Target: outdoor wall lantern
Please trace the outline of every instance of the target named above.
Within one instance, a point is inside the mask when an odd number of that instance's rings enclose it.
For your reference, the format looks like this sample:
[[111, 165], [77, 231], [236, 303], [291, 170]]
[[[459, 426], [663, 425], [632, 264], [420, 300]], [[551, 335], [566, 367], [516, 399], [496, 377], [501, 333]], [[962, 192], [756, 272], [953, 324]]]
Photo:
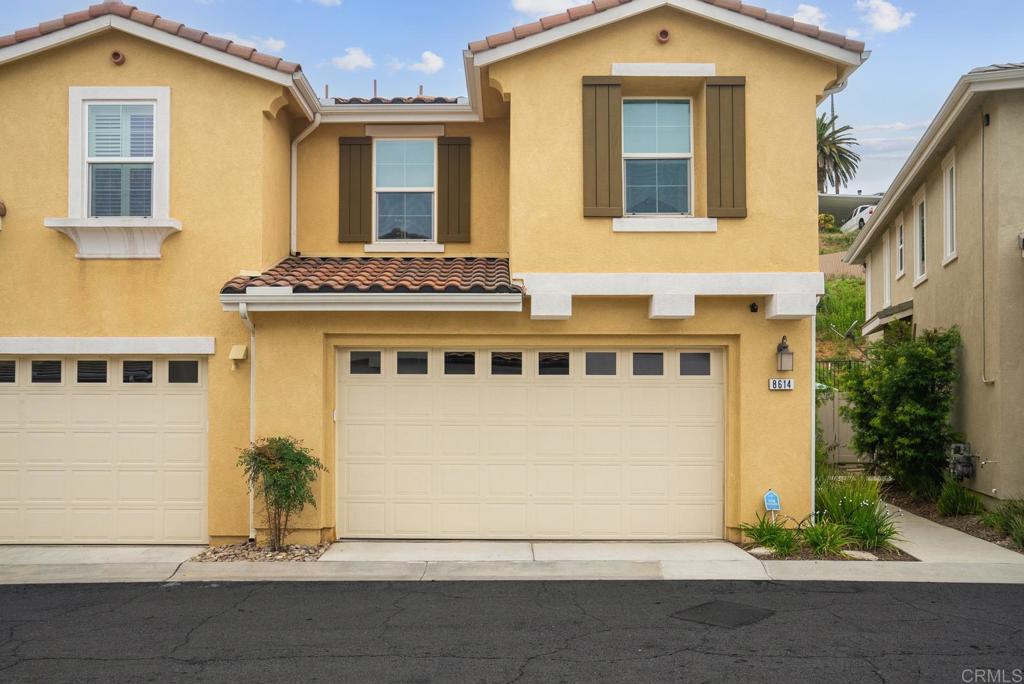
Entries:
[[780, 342], [777, 346], [778, 371], [793, 371], [794, 365], [794, 353], [789, 349], [787, 337], [783, 336]]

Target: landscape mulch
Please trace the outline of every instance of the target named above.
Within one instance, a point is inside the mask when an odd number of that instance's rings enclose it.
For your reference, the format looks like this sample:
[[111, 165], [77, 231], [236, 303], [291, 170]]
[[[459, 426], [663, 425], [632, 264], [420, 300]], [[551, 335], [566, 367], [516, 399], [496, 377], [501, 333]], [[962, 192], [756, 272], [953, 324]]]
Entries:
[[[802, 548], [789, 555], [783, 556], [772, 555], [763, 557], [762, 560], [816, 560], [862, 562], [875, 562], [873, 561], [837, 555], [820, 556], [815, 554], [809, 549]], [[882, 550], [869, 550], [880, 561], [917, 562], [918, 559], [898, 549]], [[757, 544], [747, 544], [740, 547], [747, 551], [758, 546]]]
[[1016, 547], [1009, 537], [981, 522], [980, 517], [976, 515], [960, 516], [943, 516], [938, 512], [937, 505], [933, 502], [926, 502], [915, 499], [907, 493], [889, 488], [884, 491], [883, 497], [886, 501], [903, 509], [932, 521], [1017, 552], [1024, 553], [1022, 549]]
[[197, 562], [230, 562], [247, 561], [270, 562], [309, 562], [318, 560], [332, 544], [324, 543], [317, 545], [289, 545], [284, 550], [275, 552], [266, 548], [262, 548], [251, 542], [241, 544], [236, 544], [210, 547], [193, 557], [190, 561]]

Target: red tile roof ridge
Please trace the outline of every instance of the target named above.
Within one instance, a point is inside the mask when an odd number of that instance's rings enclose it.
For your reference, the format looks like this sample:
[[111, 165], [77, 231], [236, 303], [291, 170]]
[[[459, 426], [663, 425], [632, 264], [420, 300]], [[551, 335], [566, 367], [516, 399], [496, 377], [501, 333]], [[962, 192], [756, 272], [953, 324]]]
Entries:
[[263, 53], [225, 38], [218, 37], [201, 30], [189, 27], [179, 22], [169, 20], [118, 0], [106, 0], [102, 3], [91, 5], [86, 9], [66, 14], [59, 18], [43, 22], [36, 26], [18, 30], [12, 34], [0, 36], [0, 48], [22, 43], [56, 31], [62, 30], [93, 19], [109, 15], [121, 17], [142, 25], [162, 31], [286, 74], [293, 74], [301, 71], [301, 66], [278, 57]]

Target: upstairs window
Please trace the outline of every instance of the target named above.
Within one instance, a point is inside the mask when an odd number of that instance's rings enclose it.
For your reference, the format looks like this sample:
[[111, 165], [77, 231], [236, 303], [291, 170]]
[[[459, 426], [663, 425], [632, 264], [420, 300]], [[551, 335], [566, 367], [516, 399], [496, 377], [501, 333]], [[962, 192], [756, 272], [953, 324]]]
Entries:
[[623, 102], [624, 209], [627, 214], [692, 215], [692, 140], [691, 101], [687, 99], [628, 99]]
[[915, 283], [921, 282], [926, 276], [927, 252], [926, 211], [926, 205], [924, 195], [924, 190], [915, 201], [914, 217], [915, 243], [916, 248], [915, 269]]
[[902, 222], [898, 225], [897, 232], [896, 246], [897, 256], [897, 265], [896, 274], [898, 278], [904, 275], [905, 271], [905, 243], [904, 226]]
[[943, 166], [943, 197], [944, 241], [944, 264], [947, 264], [957, 256], [956, 211], [956, 172], [955, 149], [948, 154]]
[[375, 238], [377, 242], [411, 241], [433, 242], [435, 238], [434, 209], [436, 181], [436, 141], [432, 139], [408, 139], [398, 140], [374, 139], [374, 178], [376, 217]]
[[117, 104], [113, 103], [90, 103], [87, 107], [87, 144], [86, 157], [88, 192], [88, 211], [90, 217], [153, 217], [154, 135], [154, 105], [150, 103]]

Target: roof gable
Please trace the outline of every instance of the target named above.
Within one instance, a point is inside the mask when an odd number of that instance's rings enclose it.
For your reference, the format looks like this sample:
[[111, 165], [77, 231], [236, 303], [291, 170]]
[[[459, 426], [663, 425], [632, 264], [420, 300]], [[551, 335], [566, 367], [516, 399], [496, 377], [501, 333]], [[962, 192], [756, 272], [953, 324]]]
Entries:
[[865, 60], [864, 43], [819, 28], [736, 0], [594, 0], [559, 13], [470, 43], [468, 47], [477, 65], [483, 66], [656, 8], [667, 6], [751, 33], [854, 67], [859, 66]]

